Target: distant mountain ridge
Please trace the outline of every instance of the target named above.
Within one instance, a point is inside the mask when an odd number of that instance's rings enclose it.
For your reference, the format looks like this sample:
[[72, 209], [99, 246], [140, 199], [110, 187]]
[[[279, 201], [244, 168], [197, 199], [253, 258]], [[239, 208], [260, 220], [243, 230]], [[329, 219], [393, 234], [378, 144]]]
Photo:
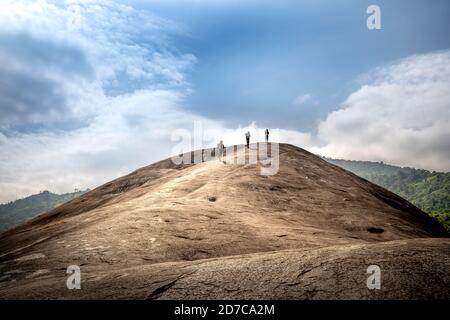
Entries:
[[358, 161], [327, 158], [324, 156], [324, 160], [343, 168], [391, 191], [406, 199], [441, 222], [447, 229], [450, 233], [450, 172], [445, 173], [407, 167], [401, 167], [385, 164], [382, 162]]
[[62, 194], [56, 194], [46, 190], [34, 195], [29, 196], [6, 204], [0, 204], [0, 232], [11, 228], [53, 208], [73, 199], [90, 190], [76, 190], [75, 192]]

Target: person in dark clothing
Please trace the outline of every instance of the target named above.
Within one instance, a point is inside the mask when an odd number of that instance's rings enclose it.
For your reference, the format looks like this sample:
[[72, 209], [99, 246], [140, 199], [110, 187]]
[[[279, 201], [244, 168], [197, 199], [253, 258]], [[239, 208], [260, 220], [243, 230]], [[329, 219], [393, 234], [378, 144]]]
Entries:
[[269, 137], [269, 131], [267, 128], [265, 131], [265, 139], [266, 143], [268, 143]]
[[249, 148], [250, 140], [250, 133], [249, 131], [245, 134], [246, 140], [246, 144], [247, 148]]

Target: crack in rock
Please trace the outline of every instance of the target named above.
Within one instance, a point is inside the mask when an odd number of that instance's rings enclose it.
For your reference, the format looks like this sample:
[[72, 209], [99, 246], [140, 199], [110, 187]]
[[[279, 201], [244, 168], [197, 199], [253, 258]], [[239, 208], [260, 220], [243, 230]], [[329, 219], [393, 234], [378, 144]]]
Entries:
[[154, 300], [158, 299], [161, 295], [171, 287], [179, 280], [181, 276], [173, 280], [153, 290], [146, 298], [148, 300]]
[[162, 285], [153, 290], [146, 298], [148, 300], [155, 300], [159, 298], [164, 292], [168, 290], [179, 280], [186, 275], [189, 275], [195, 273], [195, 271], [192, 272], [183, 274], [182, 274], [175, 278], [175, 279], [168, 282], [167, 281]]

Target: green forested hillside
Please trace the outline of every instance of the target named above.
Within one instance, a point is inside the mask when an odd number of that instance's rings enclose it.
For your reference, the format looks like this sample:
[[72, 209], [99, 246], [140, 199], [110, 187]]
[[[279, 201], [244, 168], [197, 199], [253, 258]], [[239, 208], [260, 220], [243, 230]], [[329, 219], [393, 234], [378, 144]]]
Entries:
[[0, 204], [0, 231], [3, 231], [21, 223], [66, 202], [88, 191], [89, 190], [83, 191], [76, 191], [72, 193], [60, 194], [56, 194], [46, 191], [21, 199], [5, 204]]
[[426, 170], [410, 168], [405, 168], [374, 162], [341, 160], [335, 159], [323, 158], [329, 162], [339, 166], [360, 176], [393, 192], [406, 199], [441, 222], [450, 231], [450, 173], [432, 172]]

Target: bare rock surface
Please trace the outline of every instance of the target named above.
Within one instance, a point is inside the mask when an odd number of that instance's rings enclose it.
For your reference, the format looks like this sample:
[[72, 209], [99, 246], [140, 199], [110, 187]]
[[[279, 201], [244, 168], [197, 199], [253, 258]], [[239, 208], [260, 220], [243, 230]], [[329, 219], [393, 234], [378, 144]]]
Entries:
[[[280, 170], [275, 176], [261, 176], [258, 164], [237, 164], [235, 156], [227, 155], [224, 162], [209, 161], [193, 165], [176, 165], [169, 159], [161, 161], [105, 184], [51, 211], [0, 235], [0, 298], [103, 299], [222, 299], [419, 299], [450, 298], [450, 241], [446, 232], [439, 224], [407, 201], [300, 148], [282, 144], [280, 148]], [[66, 286], [66, 268], [71, 265], [81, 266], [82, 290], [68, 290]], [[382, 272], [382, 290], [368, 290], [366, 285], [368, 265], [379, 265]]]

